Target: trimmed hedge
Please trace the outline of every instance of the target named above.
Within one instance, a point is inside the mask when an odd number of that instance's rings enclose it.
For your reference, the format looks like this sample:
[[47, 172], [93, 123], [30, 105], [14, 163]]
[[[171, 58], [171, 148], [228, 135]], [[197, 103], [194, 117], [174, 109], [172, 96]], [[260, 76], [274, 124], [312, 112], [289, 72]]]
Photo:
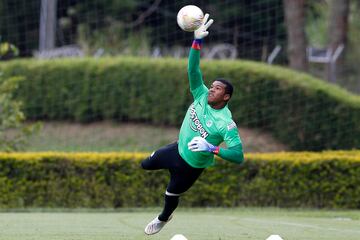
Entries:
[[[66, 120], [88, 122], [107, 119], [119, 121], [136, 121], [179, 126], [192, 99], [189, 92], [186, 69], [187, 60], [135, 58], [124, 57], [118, 58], [84, 59], [68, 59], [44, 61], [34, 60], [19, 60], [0, 63], [0, 70], [6, 75], [24, 75], [28, 81], [23, 81], [17, 92], [17, 97], [24, 102], [24, 109], [28, 119], [55, 120]], [[202, 63], [202, 70], [207, 83], [218, 77], [224, 77], [232, 80], [236, 90], [230, 103], [234, 118], [238, 125], [264, 129], [271, 132], [276, 138], [285, 143], [293, 150], [349, 149], [360, 148], [360, 97], [353, 95], [346, 91], [305, 74], [259, 63], [243, 61], [204, 61]]]
[[[167, 184], [168, 174], [167, 170], [151, 171], [145, 171], [140, 168], [140, 161], [149, 155], [145, 153], [48, 153], [0, 153], [0, 208], [50, 207], [71, 208], [79, 207], [92, 208], [105, 208], [160, 206], [163, 202], [163, 195]], [[191, 189], [181, 197], [181, 206], [266, 206], [289, 207], [345, 208], [360, 209], [360, 151], [335, 151], [320, 153], [302, 152], [294, 153], [250, 154], [246, 155], [246, 161], [241, 165], [232, 164], [222, 160], [217, 162], [217, 166], [206, 169], [204, 173]]]

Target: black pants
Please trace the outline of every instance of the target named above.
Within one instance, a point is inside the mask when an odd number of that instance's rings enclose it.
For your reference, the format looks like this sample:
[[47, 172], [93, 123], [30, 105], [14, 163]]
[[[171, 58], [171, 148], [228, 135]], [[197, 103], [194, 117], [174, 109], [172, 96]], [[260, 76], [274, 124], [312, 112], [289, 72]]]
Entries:
[[170, 181], [167, 187], [167, 193], [174, 194], [180, 194], [185, 192], [191, 187], [201, 174], [205, 168], [194, 168], [184, 161], [180, 155], [178, 151], [178, 146], [177, 142], [163, 147], [156, 151], [150, 156], [141, 163], [142, 168], [148, 170], [168, 169], [170, 173]]

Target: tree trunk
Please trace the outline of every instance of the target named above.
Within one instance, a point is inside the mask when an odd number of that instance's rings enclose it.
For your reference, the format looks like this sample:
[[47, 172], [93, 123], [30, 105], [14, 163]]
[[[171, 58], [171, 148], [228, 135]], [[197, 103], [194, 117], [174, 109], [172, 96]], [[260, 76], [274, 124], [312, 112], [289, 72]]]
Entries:
[[287, 49], [290, 67], [297, 70], [303, 71], [307, 71], [308, 67], [306, 53], [306, 47], [305, 22], [305, 0], [284, 0], [285, 24], [286, 24], [288, 44]]
[[328, 68], [327, 75], [327, 79], [332, 82], [336, 82], [336, 74], [339, 73], [341, 74], [341, 70], [344, 59], [344, 52], [346, 44], [347, 38], [348, 25], [349, 7], [349, 0], [330, 0], [330, 15], [328, 33], [328, 37], [329, 41], [328, 43], [328, 47], [332, 52], [334, 54], [337, 48], [343, 45], [344, 49], [339, 57], [336, 62], [332, 62]]
[[47, 50], [52, 49], [55, 47], [56, 37], [56, 20], [57, 14], [56, 16], [57, 6], [57, 0], [43, 0], [41, 1], [40, 22], [39, 47], [39, 51]]

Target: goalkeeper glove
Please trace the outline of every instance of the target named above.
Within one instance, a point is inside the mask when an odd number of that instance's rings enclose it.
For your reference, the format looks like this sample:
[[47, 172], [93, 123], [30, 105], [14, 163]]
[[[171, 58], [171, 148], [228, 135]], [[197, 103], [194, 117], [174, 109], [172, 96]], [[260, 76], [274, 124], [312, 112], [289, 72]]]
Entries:
[[188, 149], [194, 152], [203, 151], [211, 152], [215, 154], [218, 154], [220, 148], [217, 146], [215, 146], [206, 141], [204, 138], [197, 136], [198, 137], [194, 137], [188, 144]]
[[194, 31], [194, 35], [195, 39], [202, 39], [208, 35], [210, 33], [207, 30], [212, 24], [213, 23], [213, 19], [210, 19], [208, 22], [209, 15], [207, 12], [204, 17], [202, 25], [196, 30]]

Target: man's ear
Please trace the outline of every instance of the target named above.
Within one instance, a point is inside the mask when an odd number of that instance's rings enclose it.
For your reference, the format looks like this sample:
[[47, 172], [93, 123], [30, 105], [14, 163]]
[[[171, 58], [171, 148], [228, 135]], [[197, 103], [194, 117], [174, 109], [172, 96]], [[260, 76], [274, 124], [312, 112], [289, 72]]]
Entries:
[[223, 98], [225, 100], [223, 101], [228, 101], [230, 98], [230, 94], [225, 94]]

